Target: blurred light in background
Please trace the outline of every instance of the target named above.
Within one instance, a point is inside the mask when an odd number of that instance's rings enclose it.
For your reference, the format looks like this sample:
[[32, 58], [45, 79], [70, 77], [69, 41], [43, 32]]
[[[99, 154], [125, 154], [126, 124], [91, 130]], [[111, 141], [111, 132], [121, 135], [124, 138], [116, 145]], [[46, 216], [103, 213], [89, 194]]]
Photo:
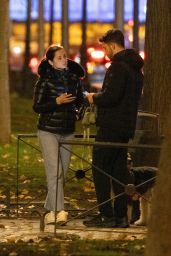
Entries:
[[96, 50], [92, 51], [90, 55], [91, 55], [91, 58], [97, 61], [102, 61], [104, 59], [105, 53], [101, 50]]
[[128, 23], [129, 26], [132, 27], [134, 26], [134, 21], [133, 20], [129, 20]]
[[94, 47], [90, 47], [87, 49], [87, 53], [90, 54], [96, 49]]
[[38, 58], [34, 57], [33, 57], [30, 59], [29, 66], [31, 69], [33, 73], [37, 73], [37, 69], [38, 69], [39, 62]]
[[94, 64], [90, 62], [87, 62], [87, 70], [88, 74], [92, 74], [94, 70]]
[[[87, 0], [87, 20], [90, 22], [98, 22], [96, 21], [105, 22], [112, 22], [115, 18], [115, 9], [114, 0]], [[27, 0], [10, 0], [10, 19], [18, 21], [25, 21], [27, 16]], [[72, 22], [80, 22], [82, 19], [82, 13], [83, 0], [69, 0], [69, 20]], [[133, 0], [124, 0], [124, 21], [126, 22], [131, 19], [133, 19]], [[62, 16], [62, 0], [54, 0], [54, 17], [55, 21], [60, 21]], [[140, 22], [145, 22], [146, 14], [146, 6], [147, 0], [139, 0], [139, 18]], [[32, 9], [31, 14], [32, 20], [36, 20], [38, 17], [38, 0], [32, 0]], [[44, 3], [44, 13], [45, 21], [50, 21], [50, 0], [46, 0]]]
[[20, 55], [22, 52], [21, 48], [19, 46], [15, 46], [12, 50], [12, 53], [16, 55]]
[[133, 35], [131, 34], [129, 34], [128, 38], [130, 42], [133, 42]]
[[112, 63], [108, 62], [105, 64], [106, 69], [108, 69], [111, 64]]
[[142, 58], [145, 59], [145, 55], [144, 51], [140, 51], [139, 53]]

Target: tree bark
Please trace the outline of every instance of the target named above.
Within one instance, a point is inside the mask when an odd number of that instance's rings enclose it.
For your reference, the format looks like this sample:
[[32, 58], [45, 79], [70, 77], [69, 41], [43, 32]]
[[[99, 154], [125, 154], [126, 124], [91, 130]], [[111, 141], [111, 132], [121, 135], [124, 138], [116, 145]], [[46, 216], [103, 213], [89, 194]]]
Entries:
[[38, 21], [38, 47], [39, 45], [38, 53], [38, 57], [40, 61], [45, 53], [44, 50], [45, 50], [44, 47], [44, 0], [39, 0], [38, 3], [39, 14]]
[[159, 172], [157, 178], [156, 185], [154, 190], [154, 194], [152, 202], [151, 217], [149, 225], [149, 229], [147, 239], [146, 251], [145, 256], [171, 256], [171, 220], [170, 222], [171, 216], [171, 177], [170, 173], [171, 159], [171, 111], [168, 116], [168, 120], [169, 120], [167, 128], [167, 132], [165, 134], [165, 139], [162, 150], [161, 155], [159, 166]]
[[163, 127], [164, 141], [161, 153], [159, 165], [159, 171], [157, 176], [156, 185], [154, 190], [154, 194], [152, 202], [151, 219], [149, 226], [145, 256], [171, 256], [171, 176], [170, 174], [171, 158], [171, 86], [170, 82], [171, 80], [170, 64], [171, 56], [170, 44], [171, 40], [171, 0], [148, 0], [147, 7], [146, 39], [146, 55], [145, 78], [144, 100], [147, 111], [148, 110], [154, 111], [159, 113], [161, 117]]
[[114, 1], [115, 7], [115, 23], [114, 25], [123, 32], [124, 32], [124, 1], [122, 0], [116, 0]]
[[62, 25], [61, 23], [62, 27], [62, 45], [65, 49], [68, 54], [69, 50], [69, 20], [68, 9], [69, 5], [68, 0], [63, 0], [62, 3]]
[[9, 85], [8, 64], [8, 43], [9, 37], [8, 39], [9, 33], [8, 34], [9, 22], [9, 1], [7, 0], [1, 0], [0, 11], [0, 36], [1, 40], [0, 47], [0, 144], [10, 143], [11, 125], [10, 106], [9, 89]]
[[134, 16], [133, 14], [134, 19], [132, 20], [134, 20], [133, 33], [133, 48], [137, 50], [138, 52], [139, 50], [139, 0], [135, 0], [133, 1], [134, 5], [133, 12]]
[[170, 65], [171, 55], [171, 46], [170, 48], [171, 40], [171, 0], [147, 0], [147, 14], [146, 25], [145, 48], [145, 58], [146, 62], [144, 70], [145, 74], [144, 87], [144, 109], [148, 111], [156, 112], [160, 114], [161, 122], [161, 128], [163, 132], [168, 114], [171, 96], [171, 87], [170, 83], [171, 79]]
[[53, 26], [54, 20], [54, 0], [50, 0], [50, 19], [49, 23], [50, 27], [49, 34], [49, 44], [50, 46], [53, 42], [53, 34], [54, 30], [53, 32], [54, 28]]
[[[30, 56], [30, 45], [31, 33], [30, 28], [31, 30], [31, 10], [32, 0], [27, 0], [27, 18], [25, 26], [26, 24], [25, 44], [25, 54], [24, 65], [23, 69], [24, 71], [28, 69], [29, 68]], [[24, 85], [23, 86], [24, 88]]]
[[81, 24], [82, 30], [82, 43], [80, 49], [81, 64], [83, 67], [85, 71], [85, 76], [83, 81], [83, 85], [85, 89], [89, 91], [90, 89], [90, 85], [87, 70], [87, 0], [83, 0], [82, 3], [82, 20]]

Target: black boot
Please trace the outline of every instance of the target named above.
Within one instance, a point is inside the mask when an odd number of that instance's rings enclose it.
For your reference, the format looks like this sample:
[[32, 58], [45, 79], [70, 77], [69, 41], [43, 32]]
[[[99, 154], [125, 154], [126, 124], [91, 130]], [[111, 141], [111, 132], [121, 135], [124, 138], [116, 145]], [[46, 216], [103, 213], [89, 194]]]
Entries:
[[87, 220], [83, 221], [83, 224], [88, 227], [94, 227], [109, 228], [115, 227], [115, 222], [114, 217], [107, 217], [101, 214], [98, 214], [98, 215], [89, 220]]
[[114, 227], [123, 228], [128, 228], [129, 226], [128, 217], [127, 216], [125, 217], [121, 217], [123, 218], [116, 217], [115, 220], [116, 226]]

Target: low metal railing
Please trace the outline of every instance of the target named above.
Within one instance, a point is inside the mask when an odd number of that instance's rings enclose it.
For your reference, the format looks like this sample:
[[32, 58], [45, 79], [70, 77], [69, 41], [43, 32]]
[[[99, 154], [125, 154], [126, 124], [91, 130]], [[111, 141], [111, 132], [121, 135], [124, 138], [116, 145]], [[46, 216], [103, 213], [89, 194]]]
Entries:
[[[65, 150], [69, 150], [64, 145], [70, 145], [88, 147], [98, 146], [103, 147], [115, 147], [119, 148], [140, 149], [155, 149], [160, 150], [161, 146], [157, 145], [149, 144], [151, 145], [145, 144], [123, 143], [95, 142], [88, 140], [77, 140], [84, 137], [81, 135], [76, 135], [74, 140], [59, 140], [59, 149], [57, 153], [58, 155], [58, 167], [59, 165], [59, 155], [60, 149], [62, 146]], [[88, 159], [79, 155], [71, 150], [70, 152], [91, 167], [85, 170], [81, 173], [80, 170], [76, 170], [74, 177], [79, 178], [85, 178], [90, 179], [85, 176], [85, 172], [93, 167], [98, 171], [102, 173], [112, 180], [118, 183], [124, 187], [124, 192], [120, 194], [109, 199], [101, 204], [102, 205], [108, 202], [113, 200], [117, 197], [119, 197], [125, 194], [130, 194], [134, 192], [137, 188], [142, 186], [146, 183], [151, 182], [155, 177], [151, 179], [136, 186], [125, 185], [107, 173], [96, 166], [93, 166], [92, 162]], [[16, 203], [13, 203], [13, 205], [16, 205], [16, 217], [18, 217], [19, 205], [23, 203], [19, 201], [19, 184], [20, 162], [20, 142], [25, 144], [37, 151], [40, 152], [39, 148], [26, 141], [25, 139], [30, 138], [37, 138], [37, 134], [18, 134], [17, 139], [17, 154], [16, 159], [17, 157], [16, 168]], [[82, 212], [75, 216], [69, 219], [66, 223], [67, 223], [82, 216], [86, 216], [90, 212], [99, 207], [101, 205], [96, 205], [91, 208]], [[40, 230], [44, 231], [44, 220], [46, 212], [41, 213], [37, 210], [30, 210], [31, 213], [35, 213], [39, 216], [40, 220]], [[8, 218], [10, 215], [10, 208], [12, 204], [10, 198], [10, 194], [8, 190], [7, 195], [7, 207], [6, 211]], [[57, 167], [56, 194], [56, 205], [55, 210], [57, 213], [57, 204], [58, 182], [58, 169]], [[27, 202], [22, 205], [26, 205], [33, 203], [33, 198]], [[57, 226], [55, 222], [54, 229], [54, 234], [56, 234], [56, 230]], [[96, 136], [92, 135], [90, 136], [94, 138]], [[70, 180], [68, 178], [68, 183]], [[75, 170], [70, 169], [73, 171]]]

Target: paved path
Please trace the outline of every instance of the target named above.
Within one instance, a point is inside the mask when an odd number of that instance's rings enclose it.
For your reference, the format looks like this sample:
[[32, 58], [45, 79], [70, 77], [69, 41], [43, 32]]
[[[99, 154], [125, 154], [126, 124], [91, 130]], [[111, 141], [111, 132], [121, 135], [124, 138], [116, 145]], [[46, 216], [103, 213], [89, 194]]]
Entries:
[[147, 229], [144, 227], [138, 227], [132, 226], [126, 229], [106, 228], [88, 228], [83, 225], [81, 220], [74, 220], [68, 223], [66, 226], [56, 229], [56, 233], [55, 235], [54, 225], [46, 225], [44, 231], [45, 232], [40, 231], [40, 223], [39, 219], [24, 219], [18, 218], [20, 219], [0, 219], [0, 242], [15, 242], [21, 239], [26, 242], [32, 239], [36, 242], [40, 239], [40, 237], [48, 235], [53, 236], [70, 235], [74, 235], [78, 236], [82, 239], [90, 239], [119, 240], [123, 240], [123, 239], [127, 240], [142, 239], [146, 237]]

